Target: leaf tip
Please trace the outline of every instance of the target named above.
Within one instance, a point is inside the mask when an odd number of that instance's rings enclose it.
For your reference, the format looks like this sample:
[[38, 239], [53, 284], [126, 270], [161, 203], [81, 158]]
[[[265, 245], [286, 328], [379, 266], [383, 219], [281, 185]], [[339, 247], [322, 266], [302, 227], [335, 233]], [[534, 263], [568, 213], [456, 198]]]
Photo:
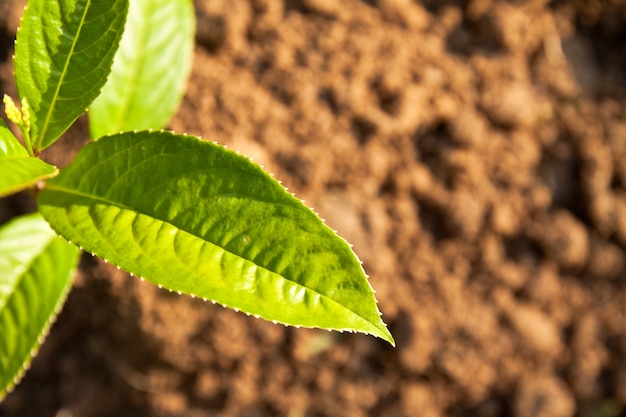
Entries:
[[[382, 326], [377, 326], [376, 332], [371, 334], [389, 343], [392, 347], [396, 348], [396, 342], [388, 328], [387, 324], [382, 321], [382, 318], [381, 321]], [[383, 314], [379, 312], [381, 315]]]
[[387, 329], [387, 336], [389, 336], [382, 339], [386, 341], [391, 345], [391, 346], [395, 348], [396, 347], [396, 343], [395, 340], [389, 331]]

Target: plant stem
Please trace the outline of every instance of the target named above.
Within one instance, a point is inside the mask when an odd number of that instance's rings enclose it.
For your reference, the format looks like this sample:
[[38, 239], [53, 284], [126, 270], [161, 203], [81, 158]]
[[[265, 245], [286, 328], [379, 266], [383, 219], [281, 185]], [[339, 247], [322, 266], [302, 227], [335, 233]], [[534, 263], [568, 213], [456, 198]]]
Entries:
[[36, 155], [31, 143], [31, 140], [29, 131], [27, 127], [23, 125], [19, 125], [19, 127], [23, 135], [24, 142], [28, 153], [31, 156], [35, 157]]

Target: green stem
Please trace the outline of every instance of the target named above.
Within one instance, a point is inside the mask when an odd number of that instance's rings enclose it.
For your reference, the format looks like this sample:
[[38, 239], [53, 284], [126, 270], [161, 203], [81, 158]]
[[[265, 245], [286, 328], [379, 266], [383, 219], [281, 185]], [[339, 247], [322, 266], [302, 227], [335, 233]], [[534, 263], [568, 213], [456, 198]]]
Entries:
[[29, 131], [26, 126], [20, 125], [19, 126], [19, 127], [23, 135], [24, 142], [26, 146], [27, 151], [29, 155], [35, 157], [36, 155], [32, 145]]

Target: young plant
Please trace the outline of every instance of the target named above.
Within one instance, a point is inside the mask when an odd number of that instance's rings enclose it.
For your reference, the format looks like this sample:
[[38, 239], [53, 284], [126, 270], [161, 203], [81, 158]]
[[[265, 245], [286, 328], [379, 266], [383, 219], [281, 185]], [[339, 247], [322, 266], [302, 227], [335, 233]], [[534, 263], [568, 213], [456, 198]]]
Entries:
[[[64, 301], [81, 249], [169, 290], [200, 297], [267, 320], [288, 325], [361, 332], [395, 343], [382, 320], [368, 279], [351, 247], [324, 224], [317, 215], [249, 159], [216, 144], [166, 131], [137, 130], [164, 126], [180, 101], [189, 71], [193, 44], [193, 12], [191, 0], [132, 0], [110, 0], [30, 0], [25, 10], [15, 45], [15, 75], [21, 110], [5, 95], [5, 114], [22, 132], [23, 146], [0, 118], [0, 197], [26, 189], [35, 193], [39, 212], [17, 218], [0, 227], [0, 398], [16, 383]], [[68, 166], [60, 170], [38, 158], [41, 151], [54, 143], [91, 104], [90, 129], [94, 140], [80, 151]]]

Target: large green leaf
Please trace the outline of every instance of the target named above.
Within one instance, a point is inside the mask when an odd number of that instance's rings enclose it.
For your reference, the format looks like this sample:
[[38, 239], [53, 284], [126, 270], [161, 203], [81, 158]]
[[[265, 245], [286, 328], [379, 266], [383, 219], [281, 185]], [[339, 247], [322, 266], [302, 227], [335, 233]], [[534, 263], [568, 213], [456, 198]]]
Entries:
[[37, 158], [29, 156], [27, 151], [19, 142], [8, 128], [3, 120], [0, 118], [0, 173], [0, 197], [25, 189], [33, 185], [38, 181], [55, 176], [58, 172], [56, 167], [48, 164]]
[[15, 65], [16, 81], [20, 96], [28, 99], [31, 111], [31, 138], [35, 149], [44, 149], [55, 141], [86, 109], [99, 93], [111, 69], [112, 61], [122, 35], [129, 0], [30, 0], [23, 16], [15, 47]]
[[42, 342], [53, 319], [61, 308], [71, 283], [72, 274], [77, 262], [79, 249], [56, 236], [39, 214], [31, 214], [13, 220], [0, 228], [0, 400], [13, 384], [17, 382], [24, 368], [30, 361], [32, 354]]
[[362, 332], [378, 336], [393, 344], [393, 339], [380, 317], [372, 290], [359, 262], [349, 245], [330, 229], [308, 208], [259, 167], [246, 158], [215, 144], [192, 137], [165, 132], [129, 132], [103, 138], [85, 147], [59, 176], [49, 181], [39, 195], [38, 202], [42, 214], [59, 234], [110, 262], [166, 288], [205, 298], [265, 319], [292, 325]]
[[191, 0], [133, 0], [130, 5], [126, 26], [120, 47], [116, 54], [111, 74], [100, 96], [93, 102], [90, 112], [90, 129], [93, 139], [104, 135], [126, 131], [149, 129], [159, 129], [165, 126], [180, 103], [191, 67], [195, 26], [193, 5]]

